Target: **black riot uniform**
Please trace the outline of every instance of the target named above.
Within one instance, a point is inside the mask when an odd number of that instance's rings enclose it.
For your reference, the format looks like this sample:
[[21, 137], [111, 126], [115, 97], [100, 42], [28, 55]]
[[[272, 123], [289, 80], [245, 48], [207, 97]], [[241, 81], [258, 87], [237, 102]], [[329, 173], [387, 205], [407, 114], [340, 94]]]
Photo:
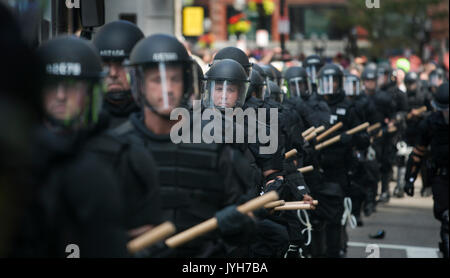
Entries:
[[[355, 162], [354, 167], [351, 171], [350, 179], [352, 206], [352, 214], [356, 217], [357, 225], [362, 226], [363, 224], [360, 216], [363, 202], [367, 206], [372, 206], [371, 202], [374, 200], [373, 194], [377, 187], [378, 180], [374, 174], [373, 168], [377, 168], [377, 164], [374, 155], [374, 151], [371, 147], [367, 148], [356, 147], [353, 151]], [[360, 122], [368, 122], [371, 124], [375, 124], [376, 120], [374, 116], [376, 115], [375, 107], [366, 94], [362, 90], [359, 77], [358, 76], [346, 73], [344, 77], [344, 87], [347, 98], [351, 101], [353, 111]], [[367, 79], [367, 75], [363, 75], [363, 79]]]
[[[327, 221], [327, 225], [326, 229], [327, 235], [327, 255], [331, 257], [336, 257], [340, 256], [341, 226], [341, 218], [344, 211], [344, 198], [351, 196], [350, 184], [348, 174], [351, 169], [352, 159], [347, 163], [342, 163], [342, 157], [352, 158], [352, 146], [368, 147], [366, 145], [368, 140], [360, 134], [352, 135], [341, 134], [341, 142], [333, 145], [321, 151], [321, 166], [324, 171], [325, 181], [330, 190], [333, 188], [336, 205], [335, 215]], [[319, 83], [318, 92], [327, 102], [331, 111], [330, 116], [330, 126], [339, 122], [343, 123], [343, 131], [351, 129], [361, 123], [357, 118], [355, 114], [350, 101], [345, 97], [345, 93], [343, 89], [343, 71], [336, 65], [330, 64], [323, 67], [319, 73]]]
[[[414, 72], [408, 72], [405, 77], [405, 83], [407, 90], [406, 94], [408, 103], [408, 111], [415, 109], [421, 108], [422, 106], [426, 106], [428, 110], [431, 110], [431, 101], [428, 96], [426, 91], [425, 91], [420, 87], [418, 74]], [[407, 144], [415, 146], [415, 134], [414, 130], [415, 130], [423, 115], [419, 115], [419, 117], [411, 117], [408, 119], [406, 121], [407, 128], [406, 128], [404, 137]]]
[[[42, 71], [46, 74], [44, 87], [41, 95], [44, 100], [45, 114], [43, 126], [38, 132], [34, 144], [33, 172], [30, 178], [33, 183], [33, 199], [16, 240], [16, 244], [12, 256], [23, 257], [65, 257], [70, 255], [84, 257], [127, 257], [126, 244], [126, 232], [124, 224], [123, 203], [119, 185], [114, 178], [114, 173], [100, 160], [83, 150], [87, 140], [98, 131], [97, 125], [101, 100], [101, 92], [98, 88], [102, 69], [100, 57], [94, 47], [88, 42], [78, 38], [69, 36], [56, 38], [41, 45], [37, 52], [42, 64]], [[78, 94], [84, 100], [75, 112], [71, 114], [68, 106], [64, 106], [66, 98]], [[60, 113], [63, 107], [66, 113]], [[58, 106], [54, 105], [57, 98]]]
[[24, 210], [29, 203], [31, 193], [31, 186], [29, 180], [25, 179], [31, 170], [32, 152], [30, 141], [34, 129], [42, 115], [41, 95], [32, 92], [41, 90], [42, 71], [38, 68], [33, 50], [28, 47], [22, 39], [19, 25], [11, 12], [4, 4], [0, 2], [0, 37], [7, 38], [0, 43], [0, 54], [2, 62], [0, 69], [0, 125], [5, 132], [0, 133], [0, 186], [2, 190], [0, 205], [0, 218], [3, 219], [0, 236], [0, 257], [6, 257], [14, 247], [12, 239], [18, 230], [18, 220], [23, 216]]
[[[168, 131], [160, 131], [154, 127], [155, 121], [161, 123], [160, 127], [170, 127], [169, 113], [176, 106], [187, 107], [193, 90], [193, 72], [195, 68], [192, 61], [183, 45], [175, 38], [168, 35], [157, 34], [146, 38], [136, 45], [130, 57], [130, 62], [134, 75], [132, 79], [136, 82], [133, 87], [135, 96], [143, 110], [142, 114], [136, 113], [131, 115], [130, 120], [112, 131], [113, 135], [145, 146], [147, 152], [151, 153], [155, 158], [161, 189], [163, 218], [174, 223], [178, 231], [182, 231], [215, 215], [217, 211], [236, 203], [245, 192], [245, 186], [239, 179], [243, 175], [237, 175], [235, 167], [239, 165], [239, 155], [235, 150], [224, 145], [199, 143], [195, 144], [184, 143], [174, 144]], [[170, 256], [180, 257], [200, 257], [223, 256], [229, 252], [218, 234], [235, 236], [237, 232], [243, 235], [244, 230], [238, 224], [238, 229], [229, 230], [229, 225], [222, 225], [231, 219], [232, 223], [250, 223], [247, 216], [237, 213], [231, 206], [232, 212], [218, 215], [219, 233], [211, 233], [183, 245], [175, 250]], [[159, 77], [159, 82], [163, 84], [169, 84], [164, 77], [171, 78], [183, 83], [181, 95], [178, 100], [171, 97], [173, 92], [171, 86], [161, 86], [161, 92], [147, 90], [143, 83], [147, 75], [156, 73]], [[160, 93], [165, 101], [160, 102], [147, 96]], [[175, 71], [179, 74], [175, 77], [169, 77]], [[147, 122], [149, 117], [153, 117], [154, 121]], [[247, 241], [244, 235], [240, 240]]]
[[[134, 24], [128, 21], [118, 20], [107, 24], [100, 29], [94, 38], [93, 42], [99, 51], [105, 65], [109, 68], [105, 83], [105, 86], [116, 83], [120, 83], [119, 75], [123, 72], [126, 75], [128, 86], [130, 81], [130, 77], [123, 66], [124, 61], [129, 59], [129, 56], [133, 48], [144, 36], [143, 32]], [[133, 99], [129, 88], [123, 89], [112, 89], [106, 88], [106, 92], [103, 105], [104, 111], [109, 117], [109, 127], [113, 128], [121, 124], [126, 121], [131, 113], [139, 111], [138, 107]]]
[[[359, 118], [365, 122], [367, 121], [372, 124], [377, 123], [382, 123], [384, 119], [383, 114], [378, 110], [382, 104], [377, 107], [375, 100], [377, 75], [375, 69], [366, 68], [361, 75], [362, 82], [370, 81], [374, 82], [373, 90], [370, 90], [363, 85], [364, 90], [359, 97], [355, 97], [355, 112]], [[377, 191], [380, 178], [380, 167], [377, 159], [377, 155], [375, 146], [370, 146], [367, 151], [366, 156], [366, 160], [362, 163], [365, 169], [363, 179], [359, 182], [366, 185], [366, 198], [364, 204], [364, 212], [366, 216], [370, 216], [375, 210]], [[379, 131], [379, 129], [375, 129], [371, 135], [374, 138]], [[357, 170], [355, 177], [359, 176]]]
[[[406, 112], [406, 95], [396, 87], [396, 71], [393, 71], [388, 65], [384, 66], [380, 65], [377, 70], [378, 72], [378, 76], [377, 85], [378, 89], [374, 90], [364, 90], [371, 100], [376, 108], [375, 120], [383, 125], [382, 137], [377, 137], [374, 141], [373, 147], [376, 152], [376, 156], [380, 166], [381, 190], [381, 194], [378, 201], [386, 202], [390, 199], [389, 184], [393, 173], [392, 168], [395, 161], [396, 151], [396, 145], [395, 147], [396, 138], [395, 133], [391, 133], [387, 132], [387, 122], [395, 122], [395, 118], [398, 111]], [[371, 77], [365, 80], [372, 80], [372, 77], [374, 69], [366, 68], [362, 74]], [[370, 214], [370, 209], [367, 213]]]
[[329, 127], [329, 120], [328, 116], [329, 110], [328, 105], [324, 101], [317, 97], [317, 93], [313, 89], [312, 82], [308, 77], [306, 70], [301, 67], [292, 67], [287, 69], [284, 75], [285, 84], [288, 89], [288, 99], [293, 105], [293, 107], [302, 118], [304, 123], [304, 128], [307, 129], [312, 126], [317, 127], [322, 126]]
[[420, 168], [420, 164], [423, 163], [423, 157], [427, 150], [427, 146], [430, 146], [431, 173], [429, 178], [432, 186], [434, 205], [434, 217], [441, 222], [441, 229], [440, 233], [442, 242], [439, 245], [444, 257], [448, 259], [449, 253], [449, 224], [448, 199], [449, 195], [448, 184], [448, 172], [449, 167], [448, 154], [449, 150], [448, 146], [449, 122], [449, 90], [448, 83], [444, 83], [438, 89], [432, 104], [435, 111], [420, 122], [419, 126], [417, 143], [409, 158], [405, 178], [406, 182], [405, 187], [405, 192], [412, 197], [414, 193], [414, 183]]

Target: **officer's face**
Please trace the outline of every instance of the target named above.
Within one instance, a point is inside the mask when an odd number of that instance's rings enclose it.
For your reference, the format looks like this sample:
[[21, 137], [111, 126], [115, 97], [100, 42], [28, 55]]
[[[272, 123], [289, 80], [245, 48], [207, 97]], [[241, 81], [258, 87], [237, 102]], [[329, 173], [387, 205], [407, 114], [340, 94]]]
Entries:
[[366, 90], [370, 91], [374, 91], [376, 88], [376, 81], [374, 80], [364, 80], [364, 86]]
[[149, 68], [145, 71], [144, 88], [145, 96], [150, 105], [160, 113], [168, 115], [175, 108], [180, 104], [183, 93], [183, 72], [181, 66], [173, 66], [165, 65], [165, 84], [162, 83], [161, 78], [161, 73], [158, 67]]
[[239, 94], [239, 90], [237, 85], [235, 84], [227, 83], [225, 87], [223, 83], [216, 83], [214, 87], [214, 98], [213, 96], [215, 106], [221, 107], [232, 108], [234, 107], [238, 98]]
[[307, 84], [306, 84], [303, 82], [295, 81], [291, 81], [293, 82], [289, 82], [289, 91], [292, 92], [291, 95], [296, 97], [302, 95], [306, 95], [307, 88]]
[[109, 69], [108, 75], [105, 79], [105, 84], [108, 92], [117, 91], [125, 91], [130, 89], [130, 87], [127, 76], [127, 73], [125, 69], [120, 62], [106, 62], [105, 64]]
[[417, 84], [415, 81], [414, 83], [410, 83], [406, 84], [407, 90], [410, 91], [415, 91], [417, 88]]
[[62, 82], [49, 86], [44, 89], [44, 104], [46, 113], [50, 116], [58, 120], [64, 121], [65, 120], [71, 120], [79, 116], [83, 111], [87, 97], [88, 86], [85, 82], [77, 81], [71, 82]]

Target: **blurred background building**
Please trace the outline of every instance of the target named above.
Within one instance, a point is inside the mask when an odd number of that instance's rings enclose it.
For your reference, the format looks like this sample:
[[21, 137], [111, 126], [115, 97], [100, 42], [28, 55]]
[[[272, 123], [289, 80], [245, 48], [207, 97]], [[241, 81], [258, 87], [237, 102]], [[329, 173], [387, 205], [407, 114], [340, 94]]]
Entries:
[[[104, 0], [105, 22], [123, 19], [136, 23], [147, 35], [160, 32], [173, 34], [188, 41], [194, 50], [215, 50], [232, 44], [250, 51], [281, 47], [284, 52], [296, 57], [308, 55], [314, 53], [327, 57], [335, 57], [339, 55], [354, 57], [365, 55], [372, 57], [407, 55], [413, 53], [424, 59], [448, 59], [448, 43], [449, 33], [448, 24], [449, 0], [403, 0], [397, 1], [379, 0], [379, 8], [370, 8], [365, 3], [378, 1], [348, 0], [127, 0]], [[1, 0], [7, 2], [21, 13], [28, 32], [27, 37], [36, 43], [62, 33], [76, 33], [81, 31], [80, 8], [67, 8], [67, 2], [75, 4], [81, 0]]]

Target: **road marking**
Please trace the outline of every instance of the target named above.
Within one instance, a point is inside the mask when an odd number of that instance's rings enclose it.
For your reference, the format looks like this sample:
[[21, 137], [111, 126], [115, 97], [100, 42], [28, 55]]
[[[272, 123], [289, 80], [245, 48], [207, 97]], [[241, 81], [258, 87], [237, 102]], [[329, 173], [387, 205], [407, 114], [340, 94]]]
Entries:
[[439, 258], [438, 254], [439, 250], [440, 249], [434, 248], [421, 247], [413, 246], [402, 245], [384, 244], [371, 243], [353, 242], [348, 242], [347, 245], [353, 247], [365, 247], [370, 244], [375, 244], [379, 246], [381, 248], [390, 249], [405, 250], [408, 258]]

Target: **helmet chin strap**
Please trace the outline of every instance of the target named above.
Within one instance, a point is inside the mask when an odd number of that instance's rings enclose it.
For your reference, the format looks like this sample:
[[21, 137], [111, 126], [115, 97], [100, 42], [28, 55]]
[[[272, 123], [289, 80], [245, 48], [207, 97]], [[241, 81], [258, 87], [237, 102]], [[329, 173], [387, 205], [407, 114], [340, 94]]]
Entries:
[[49, 115], [48, 114], [45, 118], [45, 120], [46, 126], [54, 132], [58, 134], [65, 134], [75, 132], [75, 128], [74, 128], [78, 119], [66, 120], [67, 121], [57, 119]]
[[131, 90], [123, 90], [119, 91], [108, 91], [105, 95], [105, 99], [112, 104], [128, 103], [131, 101], [133, 101], [131, 94]]

